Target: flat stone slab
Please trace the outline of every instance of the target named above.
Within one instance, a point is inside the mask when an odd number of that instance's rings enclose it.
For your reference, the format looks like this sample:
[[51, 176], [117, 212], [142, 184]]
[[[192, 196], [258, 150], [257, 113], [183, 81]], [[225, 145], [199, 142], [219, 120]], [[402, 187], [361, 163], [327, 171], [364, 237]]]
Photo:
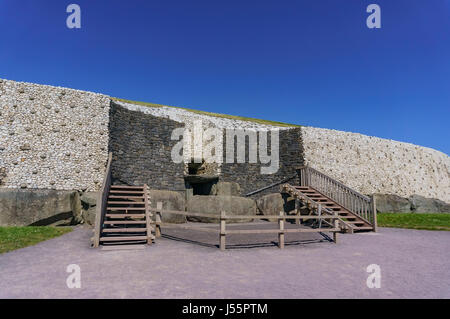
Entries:
[[[338, 244], [323, 242], [288, 244], [296, 239], [286, 234], [286, 247], [282, 251], [269, 242], [276, 241], [276, 235], [260, 238], [248, 237], [229, 239], [242, 243], [266, 241], [267, 245], [252, 248], [230, 249], [223, 252], [212, 246], [200, 235], [191, 241], [182, 238], [181, 233], [163, 231], [168, 237], [157, 239], [157, 243], [142, 250], [103, 251], [89, 248], [92, 230], [79, 225], [72, 233], [25, 248], [0, 255], [0, 298], [319, 298], [450, 298], [449, 248], [450, 232], [379, 228], [379, 233], [340, 234]], [[65, 285], [68, 274], [65, 270], [69, 264], [78, 264], [81, 269], [81, 289], [70, 289]], [[381, 289], [369, 289], [366, 285], [368, 274], [365, 269], [371, 264], [378, 264], [381, 268]], [[169, 239], [170, 234], [178, 239]]]

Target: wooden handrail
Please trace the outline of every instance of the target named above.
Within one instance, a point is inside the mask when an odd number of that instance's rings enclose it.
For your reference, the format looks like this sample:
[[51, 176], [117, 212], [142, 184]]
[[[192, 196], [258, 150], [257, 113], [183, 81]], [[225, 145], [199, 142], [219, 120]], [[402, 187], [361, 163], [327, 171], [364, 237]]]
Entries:
[[[318, 211], [319, 209], [319, 204], [314, 201], [310, 198], [304, 194], [300, 192], [297, 192], [295, 188], [288, 184], [285, 184], [281, 186], [281, 192], [289, 191], [288, 192], [294, 195], [300, 197], [300, 198], [308, 207], [314, 211]], [[342, 225], [341, 228], [345, 228], [348, 229], [352, 234], [354, 228], [352, 225], [348, 223], [338, 216], [339, 217], [334, 217], [332, 218], [330, 217], [335, 216], [335, 212], [332, 210], [326, 207], [320, 205], [320, 210], [326, 214], [328, 215], [326, 219], [331, 219], [336, 218], [341, 225]]]
[[108, 155], [108, 159], [105, 173], [101, 189], [99, 191], [97, 196], [96, 213], [93, 242], [92, 243], [92, 247], [98, 247], [100, 242], [100, 238], [102, 225], [104, 220], [104, 216], [106, 212], [107, 199], [111, 184], [111, 169], [112, 155], [111, 151]]
[[366, 196], [317, 170], [309, 166], [300, 166], [297, 170], [299, 177], [299, 182], [300, 186], [309, 186], [328, 197], [346, 209], [370, 224], [376, 232], [377, 222], [374, 198]]

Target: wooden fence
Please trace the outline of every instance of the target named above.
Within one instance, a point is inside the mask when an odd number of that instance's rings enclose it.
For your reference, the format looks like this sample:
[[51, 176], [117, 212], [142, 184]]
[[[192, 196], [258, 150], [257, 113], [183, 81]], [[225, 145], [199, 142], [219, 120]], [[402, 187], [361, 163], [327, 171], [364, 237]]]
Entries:
[[[215, 233], [219, 235], [219, 246], [221, 250], [226, 250], [226, 236], [234, 234], [278, 234], [278, 247], [284, 249], [285, 237], [285, 233], [296, 233], [329, 232], [333, 233], [333, 241], [337, 244], [337, 234], [340, 230], [339, 224], [339, 218], [336, 214], [332, 216], [321, 216], [311, 215], [307, 216], [291, 215], [287, 215], [283, 212], [280, 212], [279, 215], [227, 215], [225, 211], [221, 211], [220, 216], [210, 214], [189, 212], [185, 211], [168, 210], [162, 209], [162, 202], [157, 202], [157, 208], [150, 208], [150, 211], [155, 214], [155, 237], [161, 237], [161, 227], [185, 229]], [[162, 223], [162, 214], [175, 214], [187, 216], [191, 216], [212, 218], [218, 220], [219, 229], [214, 229], [204, 226], [196, 226], [194, 227], [181, 224], [168, 224]], [[227, 229], [227, 221], [239, 219], [278, 219], [278, 229], [247, 229], [237, 230]], [[328, 225], [332, 225], [332, 227], [306, 228], [301, 228], [285, 229], [285, 219], [304, 220], [326, 220]]]

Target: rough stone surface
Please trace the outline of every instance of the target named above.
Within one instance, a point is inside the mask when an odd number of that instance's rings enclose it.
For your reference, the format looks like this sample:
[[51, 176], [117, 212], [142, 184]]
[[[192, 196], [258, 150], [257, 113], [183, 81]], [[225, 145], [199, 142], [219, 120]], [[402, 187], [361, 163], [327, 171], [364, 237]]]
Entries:
[[[257, 208], [259, 213], [263, 215], [279, 215], [280, 211], [282, 211], [287, 214], [291, 213], [295, 208], [295, 201], [291, 198], [286, 197], [288, 196], [283, 196], [279, 193], [274, 193], [265, 195], [258, 199], [256, 201]], [[278, 219], [267, 219], [274, 222], [279, 220]]]
[[388, 213], [450, 213], [450, 204], [435, 198], [428, 198], [415, 194], [408, 198], [404, 198], [396, 195], [388, 194], [375, 194], [375, 198], [376, 202], [377, 212]]
[[409, 201], [411, 204], [411, 211], [418, 213], [450, 213], [450, 204], [444, 202], [440, 200], [436, 199], [425, 198], [425, 197], [418, 195], [413, 195], [409, 197]]
[[118, 183], [122, 183], [130, 185], [140, 185], [147, 184], [151, 189], [172, 190], [184, 190], [184, 163], [174, 163], [171, 159], [171, 151], [176, 142], [171, 140], [171, 136], [172, 130], [184, 126], [181, 124], [168, 119], [158, 118], [151, 115], [144, 115], [140, 112], [132, 111], [122, 107], [115, 102], [111, 102], [110, 127], [110, 141], [109, 150], [113, 152], [112, 171], [113, 180]]
[[[172, 210], [185, 211], [185, 199], [180, 193], [172, 191], [158, 190], [149, 190], [150, 198], [150, 207], [156, 208], [158, 202], [162, 202], [162, 209]], [[184, 215], [172, 214], [162, 214], [162, 221], [168, 223], [186, 223], [186, 218]]]
[[[147, 127], [156, 127], [162, 125], [157, 123], [179, 123], [178, 127], [184, 127], [190, 133], [187, 138], [183, 138], [183, 149], [191, 149], [192, 157], [187, 156], [187, 152], [182, 154], [186, 156], [185, 162], [196, 158], [195, 147], [195, 136], [199, 136], [204, 147], [209, 143], [208, 138], [200, 131], [212, 128], [218, 128], [222, 133], [222, 147], [217, 150], [218, 162], [211, 162], [201, 165], [203, 175], [219, 175], [219, 181], [239, 183], [242, 195], [291, 176], [295, 173], [295, 167], [303, 164], [300, 128], [279, 127], [252, 122], [215, 117], [191, 112], [177, 108], [163, 107], [150, 107], [118, 102], [112, 102], [112, 109], [116, 109], [120, 106], [136, 115], [137, 121], [147, 121]], [[270, 163], [262, 163], [259, 156], [254, 164], [249, 161], [249, 149], [259, 145], [263, 133], [267, 138], [267, 148], [270, 155], [272, 143], [270, 130], [278, 131], [279, 149], [279, 161], [278, 170], [272, 174], [261, 174], [262, 168], [270, 166]], [[245, 130], [246, 137], [244, 141], [246, 150], [244, 163], [239, 163], [235, 152], [234, 159], [231, 163], [227, 163], [227, 139], [231, 140], [225, 129], [241, 130]], [[154, 145], [174, 145], [174, 141], [164, 132], [159, 131], [160, 139]], [[165, 162], [159, 163], [178, 178], [178, 173], [169, 161], [171, 157], [168, 153]], [[277, 186], [257, 194], [258, 196], [278, 190]], [[256, 143], [250, 143], [250, 136], [256, 133]], [[189, 165], [183, 163], [184, 174], [188, 174]], [[237, 150], [237, 137], [231, 145]], [[149, 151], [145, 149], [141, 151], [148, 155]], [[116, 122], [111, 116], [111, 124]], [[198, 121], [202, 121], [200, 125], [196, 125]], [[170, 125], [171, 131], [175, 125]]]
[[239, 184], [232, 182], [218, 182], [212, 186], [211, 193], [211, 195], [226, 196], [240, 196], [240, 188]]
[[414, 194], [419, 194], [428, 198], [437, 198], [446, 202], [450, 203], [450, 157], [444, 153], [425, 147], [354, 133], [310, 127], [302, 127], [302, 135], [305, 163], [315, 168], [364, 194], [382, 193], [408, 197]]
[[[35, 189], [82, 190], [82, 189], [97, 190], [100, 185], [94, 181], [102, 181], [105, 165], [107, 160], [109, 99], [106, 95], [58, 87], [3, 80], [0, 84], [0, 141], [1, 145], [0, 156], [0, 168], [4, 169], [5, 176], [1, 182], [6, 188], [18, 188], [23, 187]], [[78, 108], [71, 108], [70, 105], [76, 105]], [[70, 156], [65, 155], [70, 152]], [[80, 169], [80, 173], [75, 172]]]
[[84, 223], [90, 226], [95, 226], [96, 207], [90, 207], [85, 210], [84, 208], [82, 212], [82, 217], [83, 223]]
[[[244, 129], [247, 133], [258, 132], [257, 143], [246, 142], [246, 148], [261, 142], [261, 132], [274, 129], [279, 130], [279, 168], [274, 174], [261, 174], [261, 168], [269, 166], [257, 159], [256, 163], [250, 163], [247, 150], [244, 163], [226, 163], [226, 153], [221, 154], [222, 162], [202, 164], [198, 173], [218, 177], [220, 182], [234, 182], [240, 185], [241, 193], [245, 194], [294, 175], [296, 166], [307, 164], [364, 194], [393, 194], [406, 198], [416, 194], [450, 203], [450, 157], [438, 151], [410, 144], [353, 133], [309, 127], [288, 128], [198, 114], [177, 108], [163, 107], [149, 107], [112, 101], [105, 95], [63, 88], [4, 80], [0, 81], [0, 186], [8, 188], [98, 191], [103, 177], [108, 150], [114, 151], [113, 176], [116, 182], [133, 185], [146, 183], [153, 189], [184, 191], [186, 185], [183, 177], [190, 171], [187, 163], [174, 163], [171, 158], [171, 152], [177, 141], [170, 139], [174, 129], [184, 127], [197, 133], [196, 122], [201, 120], [200, 129], [215, 128], [222, 130], [225, 143], [227, 138], [224, 129]], [[279, 191], [276, 185], [253, 196], [254, 198]], [[182, 142], [185, 147], [195, 142], [192, 136]], [[268, 148], [270, 151], [272, 142], [268, 133]], [[207, 138], [203, 135], [200, 142], [205, 144]]]
[[98, 192], [86, 192], [82, 194], [81, 198], [80, 198], [83, 205], [87, 205], [92, 207], [95, 206], [96, 206], [98, 194]]
[[399, 196], [391, 194], [374, 194], [376, 205], [377, 212], [383, 212], [381, 213], [390, 212], [403, 213], [407, 213], [411, 211], [411, 204], [407, 198], [403, 198]]
[[[254, 200], [248, 198], [233, 196], [208, 196], [198, 195], [190, 198], [187, 202], [187, 211], [197, 213], [211, 214], [212, 218], [206, 217], [188, 217], [188, 221], [195, 221], [209, 223], [216, 223], [220, 220], [216, 217], [220, 216], [221, 211], [225, 211], [227, 215], [256, 215], [256, 204]], [[248, 222], [254, 220], [250, 218], [249, 219], [227, 220], [227, 223], [240, 222]]]
[[[280, 130], [278, 139], [279, 147], [279, 159], [278, 170], [270, 174], [261, 174], [262, 167], [267, 167], [270, 165], [261, 163], [259, 157], [256, 163], [249, 162], [249, 153], [247, 149], [244, 163], [239, 163], [236, 157], [234, 163], [227, 163], [225, 158], [221, 166], [220, 181], [235, 182], [240, 185], [242, 195], [258, 190], [272, 184], [277, 183], [296, 174], [296, 168], [303, 164], [301, 134], [300, 127], [287, 130]], [[270, 193], [279, 191], [279, 185], [275, 185], [256, 194], [255, 198]], [[272, 151], [272, 141], [271, 134], [267, 134], [267, 149]], [[235, 140], [234, 149], [237, 149], [237, 140]], [[260, 143], [261, 139], [258, 134], [257, 143]], [[297, 180], [291, 180], [295, 183]]]
[[20, 189], [0, 189], [0, 226], [18, 226], [41, 225], [64, 225], [75, 224], [79, 222], [81, 213], [80, 201], [78, 192], [74, 191], [57, 191], [53, 190], [29, 189], [24, 190]]
[[82, 209], [82, 222], [90, 226], [95, 226], [96, 207], [98, 192], [84, 192], [80, 198]]

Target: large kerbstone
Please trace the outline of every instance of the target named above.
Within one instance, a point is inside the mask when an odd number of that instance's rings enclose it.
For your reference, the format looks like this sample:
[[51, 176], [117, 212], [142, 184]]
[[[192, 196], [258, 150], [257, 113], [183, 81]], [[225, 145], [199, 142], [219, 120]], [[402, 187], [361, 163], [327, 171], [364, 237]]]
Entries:
[[240, 196], [241, 194], [240, 190], [240, 186], [238, 183], [232, 182], [218, 182], [212, 186], [211, 193], [211, 195], [224, 196]]
[[[150, 202], [151, 200], [150, 207], [157, 208], [157, 202], [163, 202], [163, 209], [172, 210], [185, 211], [185, 200], [183, 196], [179, 193], [174, 191], [160, 190], [150, 190]], [[162, 215], [162, 221], [168, 223], [185, 223], [187, 218], [183, 215], [175, 214], [166, 214], [166, 213]]]
[[92, 207], [96, 206], [96, 205], [98, 194], [97, 192], [85, 192], [81, 197], [81, 201], [83, 205], [88, 205], [86, 206]]
[[[200, 217], [188, 216], [188, 220], [197, 222], [214, 223], [218, 223], [221, 211], [225, 211], [227, 215], [256, 215], [256, 204], [254, 200], [248, 198], [233, 196], [207, 196], [197, 195], [190, 198], [187, 203], [187, 212], [208, 214], [213, 217]], [[253, 220], [252, 218], [244, 219], [230, 220], [226, 223], [239, 222], [249, 222]]]
[[438, 199], [428, 198], [415, 194], [409, 197], [409, 201], [411, 204], [411, 210], [416, 213], [450, 213], [450, 204], [444, 202]]
[[[255, 201], [259, 212], [263, 215], [279, 215], [280, 211], [282, 211], [288, 214], [295, 209], [295, 202], [292, 198], [284, 197], [279, 193], [272, 193], [263, 196]], [[268, 219], [274, 222], [278, 221], [278, 219]]]
[[81, 196], [82, 214], [82, 219], [84, 223], [91, 226], [95, 226], [96, 207], [98, 194], [97, 192], [86, 192]]
[[78, 223], [81, 219], [81, 209], [80, 200], [78, 192], [73, 191], [38, 190], [34, 189], [0, 189], [0, 226], [16, 226], [39, 225], [68, 225]]
[[377, 212], [386, 213], [384, 212], [397, 213], [406, 213], [411, 212], [411, 204], [409, 200], [405, 198], [396, 195], [390, 194], [373, 194], [376, 202], [376, 206]]

